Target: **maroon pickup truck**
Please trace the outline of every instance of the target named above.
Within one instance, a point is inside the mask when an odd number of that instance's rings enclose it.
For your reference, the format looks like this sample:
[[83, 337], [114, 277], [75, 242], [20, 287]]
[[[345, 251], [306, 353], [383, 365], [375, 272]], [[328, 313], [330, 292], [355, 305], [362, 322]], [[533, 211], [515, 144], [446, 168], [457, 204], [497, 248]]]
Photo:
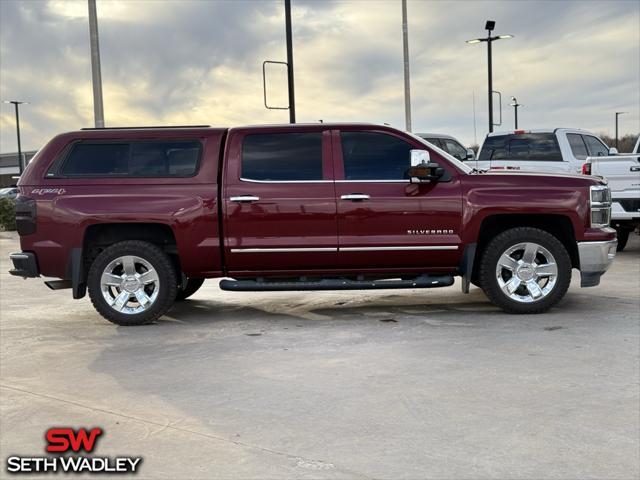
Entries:
[[591, 177], [476, 171], [415, 135], [384, 126], [365, 124], [301, 124], [223, 129], [202, 127], [88, 129], [56, 136], [35, 156], [20, 179], [15, 211], [22, 251], [11, 255], [14, 276], [58, 278], [44, 282], [52, 289], [71, 288], [74, 298], [83, 298], [87, 289], [97, 312], [117, 325], [148, 324], [167, 312], [176, 299], [182, 300], [194, 293], [206, 278], [225, 277], [219, 284], [222, 290], [248, 291], [411, 288], [429, 288], [453, 285], [455, 275], [462, 277], [462, 291], [467, 293], [470, 283], [481, 287], [492, 302], [512, 313], [540, 313], [559, 302], [569, 287], [572, 267], [581, 270], [581, 286], [596, 286], [616, 254], [616, 232], [609, 227], [610, 191], [602, 181]]

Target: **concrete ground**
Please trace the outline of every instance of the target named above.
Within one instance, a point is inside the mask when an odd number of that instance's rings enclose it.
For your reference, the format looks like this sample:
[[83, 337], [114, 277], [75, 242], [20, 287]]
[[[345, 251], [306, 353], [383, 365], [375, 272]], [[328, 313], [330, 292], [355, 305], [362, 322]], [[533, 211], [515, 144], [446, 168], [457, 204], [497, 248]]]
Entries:
[[19, 249], [15, 234], [1, 233], [0, 240], [1, 323], [0, 327], [1, 425], [0, 445], [3, 465], [10, 454], [44, 455], [44, 431], [52, 426], [101, 427], [105, 430], [95, 454], [144, 456], [138, 478], [161, 479], [204, 478], [367, 478], [634, 479], [640, 476], [639, 386], [640, 238], [635, 235], [597, 288], [579, 289], [575, 280], [563, 303], [545, 315], [509, 316], [492, 307], [478, 288], [466, 296], [459, 293], [459, 284], [446, 289], [329, 293], [222, 293], [211, 280], [189, 301], [177, 306], [158, 324], [136, 328], [117, 327], [98, 317], [87, 298], [74, 302], [69, 291], [50, 291], [38, 280], [25, 281], [8, 275], [8, 252]]

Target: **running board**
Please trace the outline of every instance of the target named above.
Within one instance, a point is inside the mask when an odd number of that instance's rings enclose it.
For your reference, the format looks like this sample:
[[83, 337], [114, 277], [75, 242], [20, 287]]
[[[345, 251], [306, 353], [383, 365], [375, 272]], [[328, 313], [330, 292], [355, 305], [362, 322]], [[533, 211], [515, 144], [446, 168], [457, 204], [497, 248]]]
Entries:
[[452, 275], [423, 275], [413, 279], [403, 280], [353, 280], [347, 279], [291, 280], [286, 281], [268, 280], [238, 280], [222, 279], [219, 286], [222, 290], [233, 291], [297, 291], [320, 290], [346, 290], [379, 289], [420, 288], [429, 288], [444, 287], [453, 285], [454, 279]]

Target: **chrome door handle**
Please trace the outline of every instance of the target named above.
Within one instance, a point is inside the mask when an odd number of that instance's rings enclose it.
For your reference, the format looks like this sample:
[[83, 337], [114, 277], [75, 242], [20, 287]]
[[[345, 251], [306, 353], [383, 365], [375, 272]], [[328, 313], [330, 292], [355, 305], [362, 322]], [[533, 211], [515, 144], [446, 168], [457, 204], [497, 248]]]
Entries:
[[351, 194], [341, 195], [341, 200], [358, 201], [369, 200], [370, 196], [366, 194], [355, 193]]
[[258, 201], [260, 200], [260, 198], [256, 196], [248, 195], [242, 195], [240, 196], [231, 196], [229, 200], [233, 202], [237, 202], [244, 203]]

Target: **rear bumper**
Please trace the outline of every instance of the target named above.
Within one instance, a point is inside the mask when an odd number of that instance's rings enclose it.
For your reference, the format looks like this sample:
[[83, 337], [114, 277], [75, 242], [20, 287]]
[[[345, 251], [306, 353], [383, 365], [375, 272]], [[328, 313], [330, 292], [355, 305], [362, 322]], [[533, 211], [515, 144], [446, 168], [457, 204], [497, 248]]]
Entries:
[[35, 278], [40, 276], [35, 253], [27, 252], [20, 252], [18, 253], [13, 253], [9, 255], [14, 266], [15, 267], [8, 272], [13, 275], [25, 278]]
[[581, 279], [581, 287], [587, 287], [599, 285], [601, 275], [606, 272], [615, 258], [616, 252], [617, 240], [605, 241], [578, 242], [578, 247], [580, 263]]

